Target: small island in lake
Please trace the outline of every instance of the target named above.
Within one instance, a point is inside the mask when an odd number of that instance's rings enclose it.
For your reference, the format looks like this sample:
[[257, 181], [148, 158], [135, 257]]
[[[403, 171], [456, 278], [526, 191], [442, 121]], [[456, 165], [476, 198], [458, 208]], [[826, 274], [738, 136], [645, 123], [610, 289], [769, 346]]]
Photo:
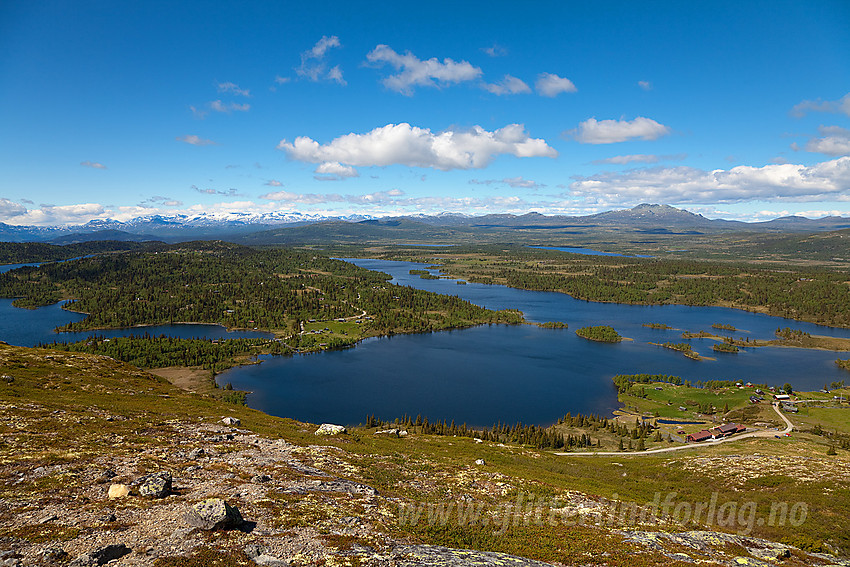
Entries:
[[539, 323], [536, 325], [542, 328], [561, 329], [568, 329], [568, 324], [563, 322], [553, 321], [543, 323]]
[[670, 330], [674, 329], [674, 328], [666, 324], [656, 323], [645, 323], [641, 326], [653, 329], [662, 330]]
[[714, 344], [712, 348], [715, 352], [732, 353], [739, 353], [739, 348], [733, 344], [728, 343], [726, 342]]
[[440, 277], [432, 274], [426, 270], [416, 269], [412, 269], [408, 271], [410, 275], [418, 275], [421, 279], [432, 280], [440, 279]]
[[737, 328], [732, 325], [726, 324], [711, 324], [712, 328], [730, 331], [735, 332], [733, 331], [737, 331]]
[[662, 344], [650, 343], [672, 350], [680, 352], [687, 357], [694, 360], [703, 360], [707, 358], [702, 356], [698, 352], [694, 351], [689, 343], [678, 343], [666, 342]]
[[623, 338], [616, 330], [609, 326], [605, 325], [599, 326], [588, 326], [576, 330], [576, 334], [581, 337], [590, 340], [601, 342], [615, 343], [623, 340]]

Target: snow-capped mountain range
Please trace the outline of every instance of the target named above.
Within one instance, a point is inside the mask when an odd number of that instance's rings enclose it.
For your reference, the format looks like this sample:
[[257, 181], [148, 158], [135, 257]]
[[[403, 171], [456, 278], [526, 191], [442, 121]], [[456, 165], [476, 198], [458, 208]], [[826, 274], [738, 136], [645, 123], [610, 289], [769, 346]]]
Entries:
[[[550, 216], [532, 212], [523, 215], [499, 214], [476, 216], [454, 213], [442, 213], [434, 215], [418, 214], [380, 219], [384, 224], [402, 220], [425, 226], [477, 230], [554, 229], [565, 226], [598, 227], [619, 227], [654, 233], [674, 232], [680, 234], [699, 234], [717, 232], [815, 232], [850, 228], [850, 217], [826, 217], [819, 219], [791, 216], [768, 221], [750, 223], [709, 218], [667, 205], [642, 204], [629, 209], [610, 211], [584, 216]], [[356, 223], [377, 222], [376, 217], [360, 215], [332, 216], [294, 212], [249, 213], [244, 212], [189, 214], [141, 216], [128, 221], [106, 220], [92, 220], [82, 225], [70, 226], [16, 226], [0, 223], [0, 241], [22, 242], [31, 241], [51, 242], [62, 244], [91, 240], [148, 240], [181, 241], [196, 239], [227, 239], [264, 231], [292, 228], [330, 221]]]

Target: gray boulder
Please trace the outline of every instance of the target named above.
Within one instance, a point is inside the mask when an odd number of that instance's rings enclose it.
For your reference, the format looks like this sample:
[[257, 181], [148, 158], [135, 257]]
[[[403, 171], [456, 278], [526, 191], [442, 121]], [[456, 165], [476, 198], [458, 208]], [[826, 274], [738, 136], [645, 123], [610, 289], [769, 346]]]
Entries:
[[95, 551], [91, 555], [97, 565], [104, 565], [113, 560], [118, 559], [132, 552], [132, 549], [123, 544], [115, 544], [113, 545], [109, 545]]
[[171, 493], [172, 485], [172, 475], [166, 471], [161, 471], [146, 476], [139, 479], [139, 487], [138, 491], [141, 496], [155, 498], [163, 498]]
[[206, 530], [210, 530], [236, 528], [241, 527], [244, 521], [238, 509], [227, 504], [223, 499], [217, 498], [211, 498], [196, 503], [184, 516], [185, 521], [191, 526]]
[[334, 435], [343, 434], [347, 431], [344, 426], [325, 423], [320, 426], [315, 432], [315, 435], [319, 436], [326, 435]]

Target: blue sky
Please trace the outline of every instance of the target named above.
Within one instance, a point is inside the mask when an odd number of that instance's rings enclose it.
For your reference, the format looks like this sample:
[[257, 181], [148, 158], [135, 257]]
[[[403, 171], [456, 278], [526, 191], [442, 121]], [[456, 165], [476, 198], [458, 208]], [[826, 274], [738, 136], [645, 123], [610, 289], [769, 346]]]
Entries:
[[0, 221], [10, 224], [79, 224], [95, 218], [125, 220], [139, 215], [292, 212], [339, 215], [434, 214], [439, 212], [585, 214], [647, 202], [672, 204], [715, 218], [758, 220], [789, 214], [850, 216], [850, 3], [843, 0], [796, 2], [428, 2], [412, 6], [399, 2], [38, 2], [6, 0], [0, 8]]

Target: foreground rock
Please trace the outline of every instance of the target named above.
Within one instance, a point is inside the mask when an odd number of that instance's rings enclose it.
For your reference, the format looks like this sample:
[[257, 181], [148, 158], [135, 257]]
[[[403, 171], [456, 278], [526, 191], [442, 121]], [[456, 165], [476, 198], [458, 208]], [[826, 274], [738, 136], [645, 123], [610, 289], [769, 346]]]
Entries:
[[343, 434], [347, 432], [346, 428], [344, 426], [325, 423], [320, 426], [315, 432], [315, 435], [319, 436], [328, 435], [334, 435]]
[[164, 470], [141, 478], [139, 486], [139, 494], [144, 497], [157, 498], [163, 498], [169, 495], [172, 489], [172, 475]]
[[429, 566], [452, 567], [467, 567], [472, 565], [484, 567], [551, 567], [551, 564], [501, 553], [453, 549], [439, 546], [419, 545], [410, 545], [408, 546], [399, 546], [393, 549], [392, 556], [397, 567], [418, 567]]
[[88, 567], [104, 565], [114, 560], [119, 559], [132, 552], [130, 548], [123, 544], [116, 544], [103, 547], [91, 553], [80, 556], [70, 563], [69, 567]]
[[112, 484], [108, 490], [108, 499], [115, 499], [127, 497], [130, 493], [130, 489], [127, 485], [123, 484]]
[[191, 526], [206, 530], [228, 529], [240, 527], [245, 523], [238, 509], [229, 505], [222, 498], [211, 498], [197, 503], [184, 516], [185, 521]]

